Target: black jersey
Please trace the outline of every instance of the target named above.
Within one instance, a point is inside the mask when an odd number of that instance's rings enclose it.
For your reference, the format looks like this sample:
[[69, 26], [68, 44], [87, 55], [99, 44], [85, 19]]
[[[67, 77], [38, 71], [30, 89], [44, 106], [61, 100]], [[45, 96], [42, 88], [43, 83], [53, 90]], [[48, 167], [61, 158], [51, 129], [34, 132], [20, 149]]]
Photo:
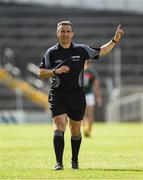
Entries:
[[57, 89], [62, 91], [71, 90], [76, 88], [83, 87], [83, 83], [84, 65], [85, 61], [89, 59], [98, 59], [100, 50], [100, 48], [92, 48], [84, 44], [79, 44], [71, 43], [70, 47], [66, 49], [64, 49], [59, 43], [54, 46], [48, 49], [43, 58], [41, 63], [39, 67], [41, 68], [52, 69], [65, 65], [69, 67], [70, 69], [71, 70], [67, 73], [60, 74], [55, 76], [56, 77], [52, 77], [52, 85], [51, 89]]

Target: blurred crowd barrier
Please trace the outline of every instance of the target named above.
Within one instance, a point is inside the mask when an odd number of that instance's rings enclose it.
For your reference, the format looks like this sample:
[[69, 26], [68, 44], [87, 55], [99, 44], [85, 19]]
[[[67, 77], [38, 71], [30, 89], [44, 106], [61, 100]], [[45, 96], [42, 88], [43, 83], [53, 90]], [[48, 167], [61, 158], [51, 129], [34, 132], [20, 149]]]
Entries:
[[34, 111], [30, 112], [22, 111], [18, 110], [20, 111], [4, 110], [6, 111], [0, 111], [0, 124], [15, 124], [32, 123], [51, 123], [51, 116], [50, 112], [32, 112]]

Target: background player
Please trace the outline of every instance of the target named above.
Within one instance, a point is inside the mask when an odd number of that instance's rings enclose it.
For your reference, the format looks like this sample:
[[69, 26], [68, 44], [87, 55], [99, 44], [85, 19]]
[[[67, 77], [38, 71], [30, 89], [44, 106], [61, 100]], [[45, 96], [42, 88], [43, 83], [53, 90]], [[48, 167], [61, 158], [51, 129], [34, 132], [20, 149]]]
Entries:
[[100, 84], [99, 80], [99, 76], [97, 72], [93, 67], [92, 65], [92, 61], [86, 61], [84, 68], [84, 88], [86, 100], [86, 108], [84, 122], [83, 121], [84, 134], [87, 138], [88, 137], [91, 135], [92, 126], [94, 121], [94, 112], [95, 104], [96, 102], [98, 107], [102, 106], [102, 100]]

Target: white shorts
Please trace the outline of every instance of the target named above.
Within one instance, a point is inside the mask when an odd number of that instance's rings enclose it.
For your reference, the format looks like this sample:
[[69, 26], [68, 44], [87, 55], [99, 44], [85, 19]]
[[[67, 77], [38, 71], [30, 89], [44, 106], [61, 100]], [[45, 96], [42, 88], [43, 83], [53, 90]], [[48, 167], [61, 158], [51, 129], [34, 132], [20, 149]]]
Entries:
[[85, 99], [86, 97], [86, 105], [89, 106], [94, 106], [95, 104], [95, 98], [93, 93], [89, 93], [91, 94], [86, 94]]

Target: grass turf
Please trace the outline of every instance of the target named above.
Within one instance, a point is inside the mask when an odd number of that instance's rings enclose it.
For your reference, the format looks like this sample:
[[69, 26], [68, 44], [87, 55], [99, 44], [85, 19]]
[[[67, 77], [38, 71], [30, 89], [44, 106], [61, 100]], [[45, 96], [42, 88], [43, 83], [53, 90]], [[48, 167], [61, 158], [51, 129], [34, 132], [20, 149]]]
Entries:
[[48, 124], [41, 125], [41, 124], [33, 125], [35, 124], [17, 125], [0, 125], [0, 143], [1, 147], [0, 149], [1, 153], [0, 170], [0, 179], [41, 179], [39, 180], [46, 179], [96, 179], [143, 179], [143, 123], [134, 124], [136, 123], [127, 124], [129, 123], [115, 124], [98, 124], [94, 124], [93, 130], [91, 138], [83, 138], [82, 145], [80, 151], [79, 159], [80, 165], [80, 170], [72, 170], [70, 167], [71, 152], [70, 143], [70, 134], [68, 128], [65, 134], [64, 168], [64, 171], [54, 171], [53, 169], [55, 162], [55, 158], [53, 150], [52, 140], [53, 130], [52, 125]]

